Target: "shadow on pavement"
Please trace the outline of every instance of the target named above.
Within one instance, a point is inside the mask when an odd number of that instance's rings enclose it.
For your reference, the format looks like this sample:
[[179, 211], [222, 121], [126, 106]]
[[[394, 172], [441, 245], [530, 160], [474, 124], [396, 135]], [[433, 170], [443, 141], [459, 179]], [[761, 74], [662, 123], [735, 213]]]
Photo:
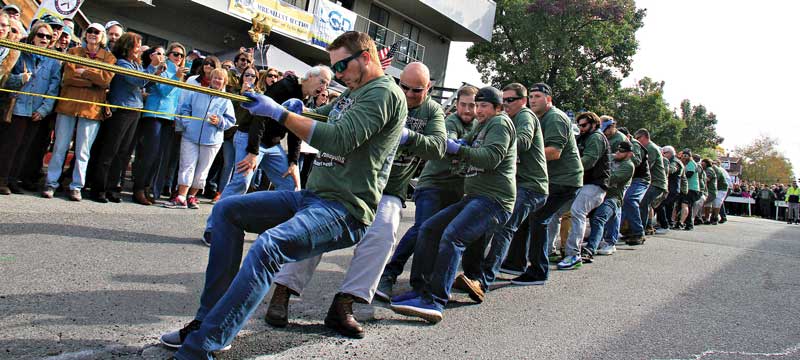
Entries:
[[29, 235], [49, 235], [117, 241], [136, 243], [179, 244], [193, 244], [202, 245], [198, 238], [194, 237], [185, 238], [118, 230], [77, 225], [71, 225], [44, 223], [0, 223], [0, 233], [8, 236]]

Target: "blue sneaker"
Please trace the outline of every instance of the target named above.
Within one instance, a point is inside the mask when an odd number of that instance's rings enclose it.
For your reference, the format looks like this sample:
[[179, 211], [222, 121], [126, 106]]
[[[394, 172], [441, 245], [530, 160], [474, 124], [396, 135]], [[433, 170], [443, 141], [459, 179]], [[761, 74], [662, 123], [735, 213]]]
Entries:
[[442, 307], [434, 302], [425, 300], [420, 296], [400, 302], [392, 302], [391, 309], [395, 312], [403, 315], [421, 318], [432, 324], [437, 323], [442, 320]]
[[414, 290], [411, 290], [391, 298], [391, 302], [393, 303], [397, 302], [401, 302], [418, 297], [421, 295], [421, 294]]
[[582, 259], [580, 255], [573, 255], [565, 257], [562, 261], [557, 264], [557, 268], [560, 270], [564, 270], [575, 269], [582, 267]]

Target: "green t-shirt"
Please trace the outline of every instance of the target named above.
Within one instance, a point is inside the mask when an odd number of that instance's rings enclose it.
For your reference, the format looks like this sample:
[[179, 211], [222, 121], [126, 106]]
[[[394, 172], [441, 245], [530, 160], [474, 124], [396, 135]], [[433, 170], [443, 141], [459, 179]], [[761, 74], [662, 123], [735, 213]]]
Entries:
[[664, 159], [660, 149], [656, 144], [650, 141], [647, 147], [648, 158], [651, 180], [651, 185], [659, 189], [667, 191], [668, 187], [667, 171], [664, 165]]
[[572, 129], [570, 120], [565, 113], [555, 107], [551, 107], [543, 116], [541, 120], [541, 124], [545, 147], [552, 147], [561, 151], [560, 159], [547, 162], [547, 171], [549, 178], [549, 184], [552, 184], [571, 187], [581, 187], [583, 184], [583, 168]]
[[[417, 188], [435, 188], [447, 190], [463, 192], [464, 182], [464, 178], [458, 175], [459, 160], [451, 156], [445, 155], [439, 159], [427, 161], [423, 168], [418, 181]], [[468, 124], [464, 124], [455, 112], [445, 119], [445, 126], [447, 138], [455, 140], [462, 138], [473, 129], [474, 120]]]
[[677, 160], [676, 159], [677, 172], [679, 172], [680, 176], [680, 193], [683, 194], [687, 194], [688, 192], [688, 180], [686, 176], [685, 166], [684, 165], [681, 161]]
[[704, 194], [707, 194], [706, 179], [706, 175], [705, 171], [702, 166], [702, 165], [698, 164], [697, 169], [699, 173], [698, 172], [698, 177], [699, 191]]
[[633, 162], [629, 159], [627, 159], [620, 161], [614, 160], [610, 162], [611, 175], [609, 181], [609, 187], [606, 193], [606, 199], [615, 199], [618, 205], [622, 202], [623, 196], [626, 188], [631, 182], [633, 176], [634, 168]]
[[612, 154], [617, 152], [619, 144], [622, 142], [629, 142], [626, 136], [621, 133], [622, 132], [617, 131], [616, 133], [609, 138], [608, 138], [610, 149]]
[[544, 153], [544, 142], [540, 124], [538, 119], [532, 111], [528, 108], [523, 108], [514, 116], [513, 121], [516, 130], [517, 150], [517, 171], [516, 176], [517, 186], [532, 190], [541, 194], [548, 194], [548, 178], [546, 161]]
[[714, 165], [713, 168], [717, 176], [717, 187], [718, 191], [727, 191], [728, 189], [727, 178], [725, 170], [719, 166]]
[[482, 123], [477, 123], [472, 131], [464, 138], [470, 146], [461, 146], [456, 155], [465, 165], [463, 175], [465, 177], [464, 186], [465, 195], [480, 195], [489, 197], [497, 201], [509, 212], [513, 211], [516, 195], [516, 183], [515, 179], [517, 151], [516, 146], [516, 135], [514, 125], [504, 112], [491, 118]]
[[706, 183], [707, 183], [706, 187], [708, 192], [714, 194], [717, 192], [717, 182], [716, 173], [712, 166], [710, 167], [705, 169]]
[[368, 226], [372, 223], [379, 200], [387, 181], [407, 113], [406, 97], [390, 76], [382, 76], [369, 82], [356, 90], [346, 90], [334, 103], [319, 108], [314, 111], [328, 116], [328, 122], [316, 122], [308, 143], [319, 151], [308, 180], [307, 188], [322, 198], [341, 202], [351, 215]]
[[440, 105], [428, 97], [421, 105], [416, 108], [408, 110], [405, 126], [409, 131], [408, 138], [405, 144], [400, 145], [395, 156], [388, 182], [383, 192], [384, 194], [396, 196], [405, 201], [407, 193], [408, 185], [422, 159], [428, 160], [441, 159], [445, 153], [445, 140], [446, 134], [444, 122], [444, 113]]
[[700, 191], [699, 178], [699, 168], [694, 161], [690, 159], [685, 165], [685, 169], [686, 173], [693, 172], [692, 176], [687, 178], [688, 180], [688, 189], [694, 191]]

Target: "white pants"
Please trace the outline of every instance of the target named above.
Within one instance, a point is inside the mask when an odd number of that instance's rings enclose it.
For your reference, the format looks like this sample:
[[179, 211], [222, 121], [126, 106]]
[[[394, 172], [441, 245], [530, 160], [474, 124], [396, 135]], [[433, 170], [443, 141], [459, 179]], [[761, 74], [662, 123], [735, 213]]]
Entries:
[[724, 201], [727, 196], [727, 190], [720, 190], [722, 191], [717, 191], [716, 197], [713, 204], [713, 208], [717, 209], [721, 208], [722, 205]]
[[571, 206], [571, 227], [566, 244], [566, 256], [580, 255], [580, 248], [585, 235], [587, 215], [604, 201], [606, 191], [599, 186], [592, 184], [586, 184], [579, 190], [577, 195]]
[[[402, 203], [399, 197], [388, 195], [383, 195], [378, 205], [375, 219], [360, 242], [355, 247], [354, 254], [344, 280], [339, 291], [358, 297], [369, 303], [373, 298], [381, 275], [391, 255], [397, 240], [397, 234], [401, 216]], [[284, 264], [276, 276], [274, 282], [285, 286], [300, 295], [311, 279], [323, 255], [319, 255], [299, 262]]]
[[200, 189], [204, 188], [207, 176], [214, 159], [222, 144], [210, 145], [202, 145], [194, 143], [184, 138], [181, 142], [180, 153], [180, 163], [178, 175], [178, 184], [196, 189]]

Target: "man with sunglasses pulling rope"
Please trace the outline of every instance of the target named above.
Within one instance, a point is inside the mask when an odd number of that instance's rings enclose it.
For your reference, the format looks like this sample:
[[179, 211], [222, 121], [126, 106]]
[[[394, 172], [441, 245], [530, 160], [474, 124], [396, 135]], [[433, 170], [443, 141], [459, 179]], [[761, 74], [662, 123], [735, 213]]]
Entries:
[[[335, 295], [325, 320], [325, 325], [345, 336], [355, 338], [364, 338], [364, 329], [354, 318], [352, 307], [354, 302], [371, 303], [384, 267], [388, 261], [397, 238], [401, 212], [409, 183], [422, 159], [434, 160], [443, 158], [445, 153], [445, 138], [444, 113], [439, 104], [432, 100], [428, 94], [430, 87], [430, 71], [423, 63], [413, 62], [405, 67], [400, 77], [400, 86], [405, 94], [408, 110], [408, 114], [386, 187], [379, 203], [375, 219], [363, 239], [357, 246], [339, 293]], [[320, 255], [300, 262], [286, 264], [275, 278], [276, 287], [265, 320], [273, 326], [284, 327], [288, 320], [288, 306], [290, 295], [300, 295], [308, 283], [321, 259]]]
[[[406, 101], [400, 89], [390, 77], [384, 75], [374, 42], [368, 34], [351, 31], [341, 35], [327, 47], [335, 74], [348, 88], [335, 103], [316, 109], [317, 113], [329, 116], [327, 122], [320, 122], [301, 116], [303, 102], [292, 98], [282, 106], [267, 96], [250, 93], [244, 94], [254, 101], [242, 105], [255, 115], [268, 117], [278, 122], [320, 151], [309, 179], [307, 189], [299, 192], [279, 191], [258, 192], [224, 199], [215, 205], [211, 247], [204, 288], [194, 320], [180, 330], [162, 335], [161, 340], [168, 347], [181, 347], [175, 355], [176, 359], [213, 359], [213, 352], [227, 348], [267, 294], [276, 274], [283, 264], [299, 261], [327, 252], [355, 245], [364, 237], [367, 227], [372, 223], [398, 147], [407, 113]], [[260, 233], [243, 261], [239, 269], [245, 232]]]

